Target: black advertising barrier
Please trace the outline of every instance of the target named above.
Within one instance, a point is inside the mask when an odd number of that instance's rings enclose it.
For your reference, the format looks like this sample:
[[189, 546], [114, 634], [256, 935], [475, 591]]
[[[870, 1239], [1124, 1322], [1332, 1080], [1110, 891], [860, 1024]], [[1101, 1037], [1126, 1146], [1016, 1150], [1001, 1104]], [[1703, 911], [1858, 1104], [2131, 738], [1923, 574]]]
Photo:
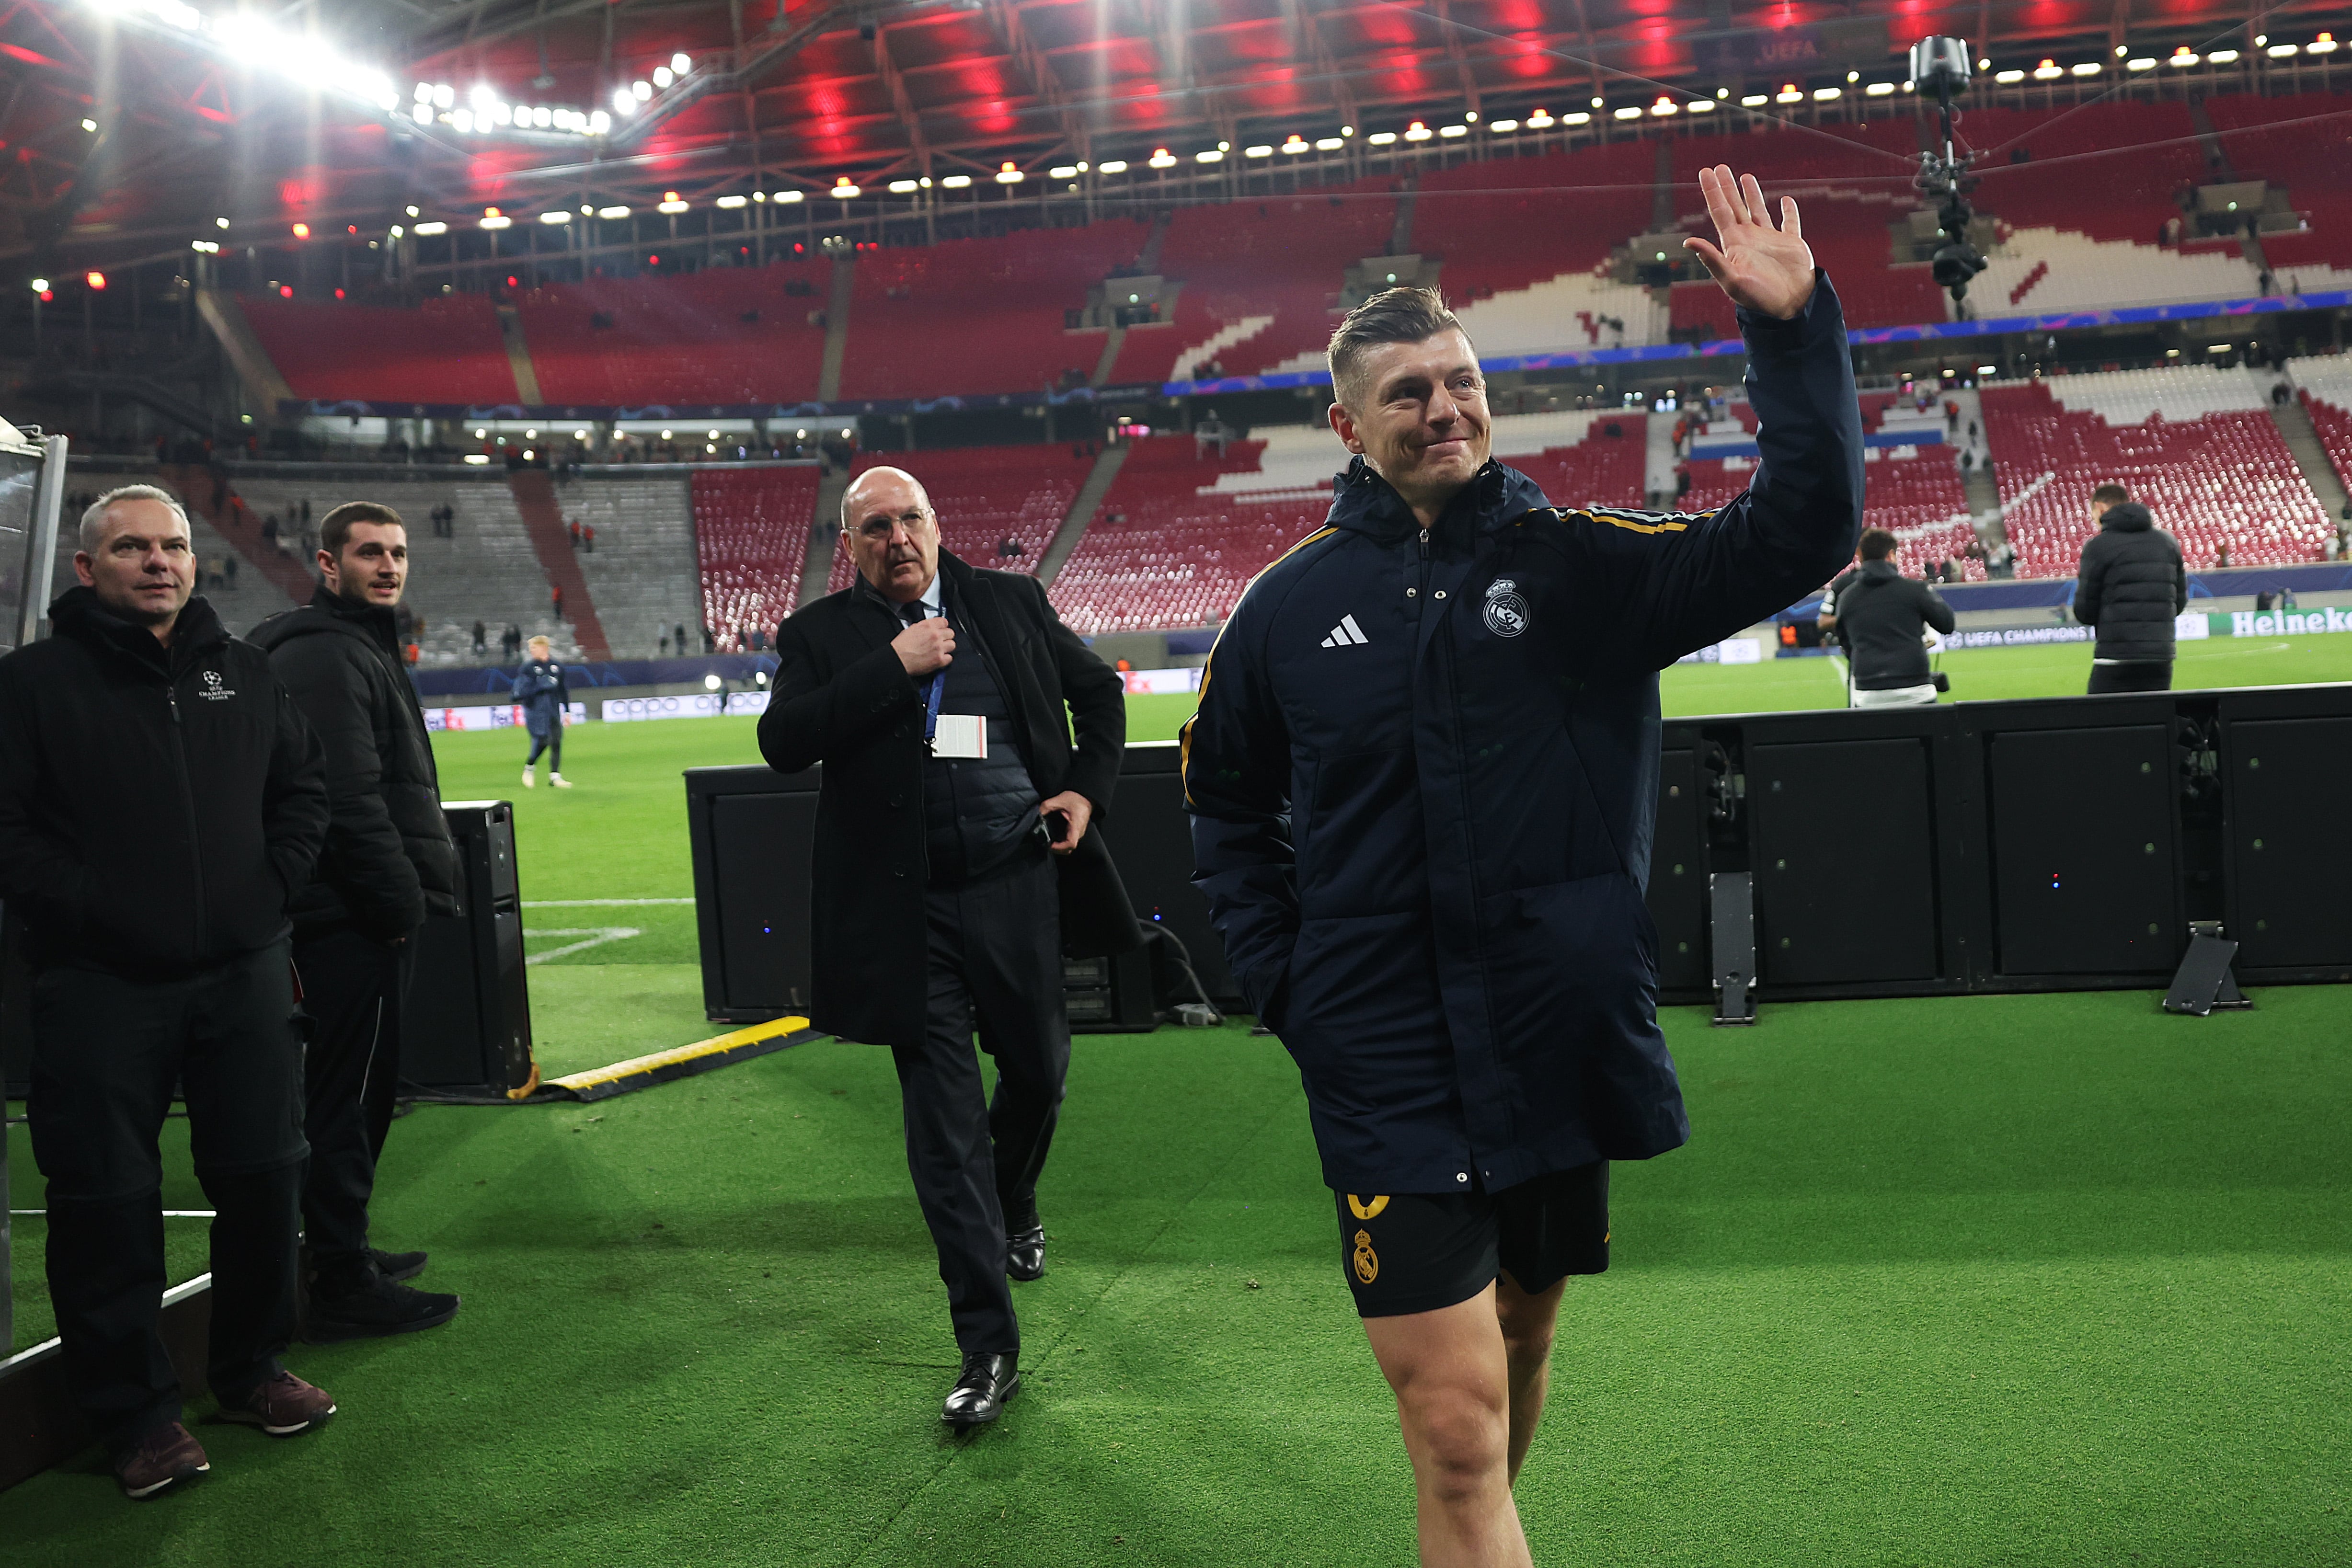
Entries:
[[[2327, 685], [1673, 719], [1663, 726], [1649, 906], [1658, 929], [1660, 999], [1676, 1004], [1714, 1000], [1716, 915], [1726, 889], [1748, 888], [1756, 998], [1769, 1000], [2164, 987], [2189, 945], [2189, 922], [2216, 922], [2240, 945], [2234, 972], [2243, 985], [2352, 981], [2352, 839], [2343, 821], [2341, 785], [2352, 760], [2352, 685]], [[816, 773], [782, 777], [755, 766], [689, 770], [687, 779], [707, 1008], [714, 1019], [753, 1019], [807, 1006], [808, 864]], [[1179, 936], [1219, 1005], [1240, 1003], [1201, 895], [1191, 885], [1192, 857], [1173, 742], [1131, 745], [1106, 837], [1139, 913]]]

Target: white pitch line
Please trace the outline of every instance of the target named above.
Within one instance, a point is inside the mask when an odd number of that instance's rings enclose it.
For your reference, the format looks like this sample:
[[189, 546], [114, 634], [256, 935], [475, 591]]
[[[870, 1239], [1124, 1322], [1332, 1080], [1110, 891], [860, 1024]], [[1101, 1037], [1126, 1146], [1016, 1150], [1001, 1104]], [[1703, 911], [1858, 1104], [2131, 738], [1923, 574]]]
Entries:
[[680, 905], [689, 905], [697, 902], [691, 897], [652, 897], [648, 898], [604, 898], [523, 901], [521, 906], [526, 909], [557, 907]]
[[[162, 1217], [167, 1218], [216, 1218], [216, 1212], [210, 1210], [165, 1210], [161, 1211]], [[7, 1212], [12, 1217], [46, 1217], [47, 1209], [12, 1209]]]
[[589, 949], [604, 944], [642, 936], [642, 928], [615, 926], [611, 927], [524, 929], [525, 937], [572, 936], [585, 939], [529, 956], [525, 961], [527, 965], [542, 964], [556, 957]]

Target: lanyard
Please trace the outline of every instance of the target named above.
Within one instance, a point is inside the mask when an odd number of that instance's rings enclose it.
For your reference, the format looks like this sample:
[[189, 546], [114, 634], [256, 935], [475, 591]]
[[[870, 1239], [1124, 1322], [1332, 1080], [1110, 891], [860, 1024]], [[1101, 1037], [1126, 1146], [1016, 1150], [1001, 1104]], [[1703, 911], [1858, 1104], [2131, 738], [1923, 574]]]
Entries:
[[[934, 673], [929, 681], [926, 701], [927, 712], [924, 737], [927, 750], [934, 744], [943, 693], [945, 672], [943, 668]], [[912, 624], [920, 624], [929, 618], [928, 609], [924, 609]], [[941, 616], [946, 613], [942, 605]]]

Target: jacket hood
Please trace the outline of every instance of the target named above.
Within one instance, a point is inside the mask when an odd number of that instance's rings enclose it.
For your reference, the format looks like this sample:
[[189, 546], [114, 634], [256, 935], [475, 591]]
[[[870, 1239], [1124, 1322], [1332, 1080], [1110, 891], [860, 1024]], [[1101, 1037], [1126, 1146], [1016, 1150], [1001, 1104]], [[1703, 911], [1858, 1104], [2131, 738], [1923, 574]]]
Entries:
[[[1539, 486], [1522, 473], [1490, 459], [1443, 511], [1432, 531], [1449, 538], [1500, 529], [1526, 513], [1549, 505]], [[1334, 500], [1326, 524], [1391, 541], [1417, 532], [1420, 525], [1412, 510], [1392, 486], [1360, 455], [1334, 480]]]
[[1905, 574], [1888, 559], [1862, 561], [1858, 570], [1860, 577], [1875, 580], [1881, 580], [1898, 578]]
[[389, 607], [353, 603], [330, 591], [321, 583], [307, 604], [268, 616], [247, 634], [247, 640], [270, 651], [299, 636], [324, 633], [338, 633], [373, 643], [396, 644], [394, 612]]
[[2123, 502], [2111, 507], [2101, 518], [2102, 530], [2128, 531], [2147, 531], [2154, 527], [2154, 518], [2147, 507], [2137, 502]]
[[[92, 643], [110, 644], [121, 650], [145, 655], [149, 647], [163, 651], [147, 629], [116, 616], [103, 606], [92, 588], [78, 585], [53, 599], [47, 610], [54, 630]], [[229, 632], [205, 597], [193, 594], [182, 610], [175, 623], [172, 653], [194, 653], [229, 639]]]

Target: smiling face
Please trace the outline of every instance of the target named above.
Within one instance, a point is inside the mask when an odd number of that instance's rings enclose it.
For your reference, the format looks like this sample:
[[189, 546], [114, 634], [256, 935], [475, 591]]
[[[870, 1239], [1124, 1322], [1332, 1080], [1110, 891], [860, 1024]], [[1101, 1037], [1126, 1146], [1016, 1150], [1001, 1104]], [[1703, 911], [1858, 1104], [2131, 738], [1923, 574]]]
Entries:
[[117, 501], [107, 508], [92, 548], [76, 553], [73, 563], [79, 581], [92, 589], [103, 608], [124, 621], [145, 626], [163, 640], [193, 591], [196, 568], [188, 525], [169, 505], [154, 499], [134, 497]]
[[1360, 350], [1328, 413], [1332, 427], [1350, 451], [1358, 453], [1399, 492], [1426, 525], [1488, 460], [1491, 447], [1491, 420], [1476, 354], [1466, 334], [1456, 327], [1414, 342], [1370, 343]]
[[389, 608], [397, 604], [404, 591], [408, 562], [405, 531], [402, 525], [375, 522], [352, 523], [340, 555], [320, 549], [317, 559], [327, 591], [349, 601]]
[[895, 603], [909, 603], [924, 595], [936, 572], [940, 541], [937, 517], [920, 483], [901, 470], [881, 466], [860, 475], [844, 497], [843, 527], [858, 572], [873, 588]]

